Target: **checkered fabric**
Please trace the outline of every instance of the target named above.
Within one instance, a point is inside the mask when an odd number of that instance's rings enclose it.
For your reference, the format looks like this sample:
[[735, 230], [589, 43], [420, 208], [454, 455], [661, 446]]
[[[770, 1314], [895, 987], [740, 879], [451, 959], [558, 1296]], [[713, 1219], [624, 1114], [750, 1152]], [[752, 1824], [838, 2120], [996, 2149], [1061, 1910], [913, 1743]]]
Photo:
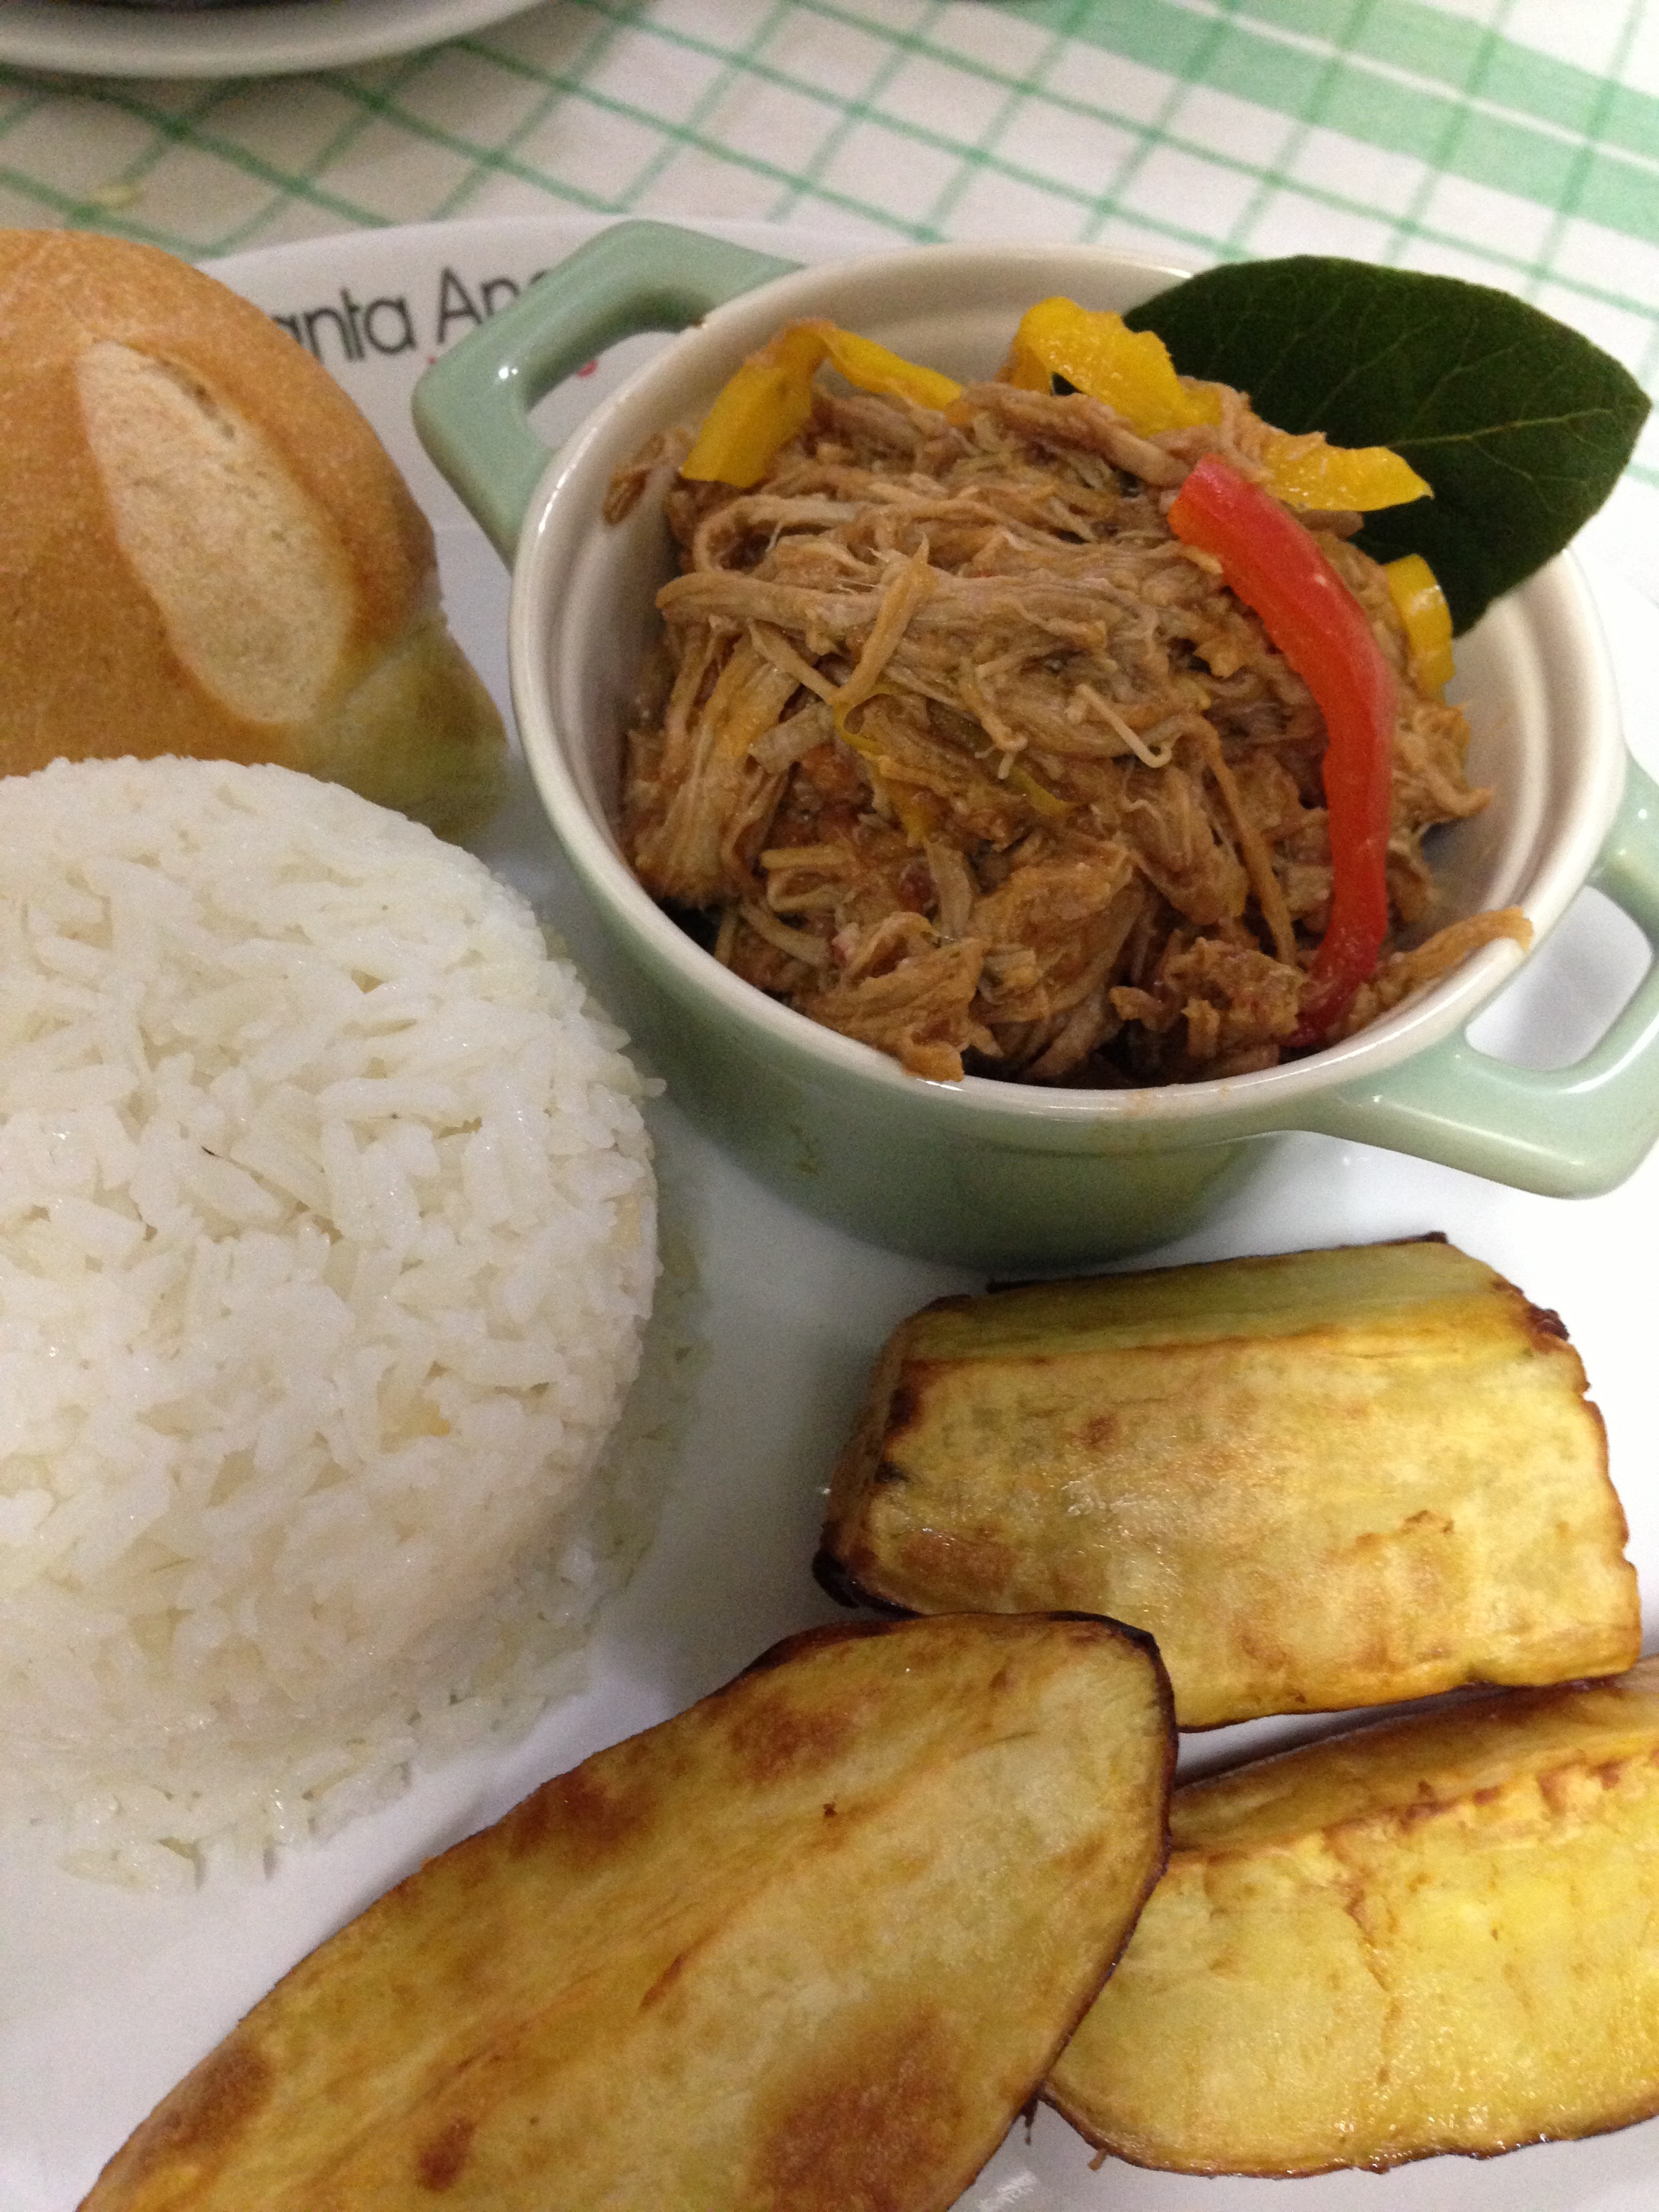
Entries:
[[[1510, 288], [1588, 332], [1653, 388], [1659, 384], [1659, 5], [1649, 0], [547, 0], [545, 4], [434, 51], [334, 73], [257, 82], [72, 84], [0, 73], [0, 221], [102, 227], [199, 258], [357, 226], [557, 210], [774, 220], [871, 243], [969, 237], [1090, 239], [1196, 266], [1231, 258], [1325, 250], [1468, 276]], [[1596, 531], [1621, 568], [1659, 598], [1659, 431], [1650, 428], [1627, 479]]]

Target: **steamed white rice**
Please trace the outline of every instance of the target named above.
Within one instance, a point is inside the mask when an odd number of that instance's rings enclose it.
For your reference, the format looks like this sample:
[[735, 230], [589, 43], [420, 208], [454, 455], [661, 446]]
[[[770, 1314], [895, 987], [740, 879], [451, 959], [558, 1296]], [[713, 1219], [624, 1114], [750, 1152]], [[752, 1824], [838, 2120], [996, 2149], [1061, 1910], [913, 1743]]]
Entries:
[[387, 1793], [404, 1762], [530, 1717], [580, 1632], [594, 1570], [581, 1522], [594, 1468], [635, 1367], [655, 1272], [653, 1190], [637, 1080], [570, 965], [549, 955], [531, 908], [474, 859], [347, 792], [279, 769], [173, 760], [69, 763], [0, 783], [0, 1790], [12, 1814], [67, 1810], [70, 1845], [86, 1869], [153, 1881], [217, 1837], [252, 1848], [309, 1832]]

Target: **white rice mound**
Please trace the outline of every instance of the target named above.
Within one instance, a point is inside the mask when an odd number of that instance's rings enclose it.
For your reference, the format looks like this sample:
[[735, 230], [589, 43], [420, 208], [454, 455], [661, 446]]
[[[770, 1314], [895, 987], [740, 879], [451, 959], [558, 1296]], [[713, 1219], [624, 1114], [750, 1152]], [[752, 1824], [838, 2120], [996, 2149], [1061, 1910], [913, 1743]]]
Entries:
[[322, 1831], [398, 1787], [407, 1764], [532, 1717], [581, 1637], [596, 1571], [582, 1517], [593, 1471], [635, 1369], [656, 1269], [653, 1184], [637, 1079], [571, 966], [550, 954], [530, 906], [472, 857], [343, 789], [275, 767], [172, 760], [65, 763], [0, 783], [0, 1797], [8, 1814], [64, 1818], [70, 1864], [144, 1882], [195, 1880], [200, 1848], [222, 1839], [245, 1853]]

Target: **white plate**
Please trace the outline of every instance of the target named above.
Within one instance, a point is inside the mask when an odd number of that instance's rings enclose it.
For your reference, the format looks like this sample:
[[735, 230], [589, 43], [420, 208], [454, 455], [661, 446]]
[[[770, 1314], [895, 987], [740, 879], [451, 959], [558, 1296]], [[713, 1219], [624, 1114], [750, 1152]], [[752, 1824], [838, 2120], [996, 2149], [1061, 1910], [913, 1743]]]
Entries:
[[[835, 1614], [808, 1575], [827, 1473], [879, 1341], [898, 1316], [968, 1278], [865, 1248], [790, 1212], [737, 1173], [664, 1106], [655, 1115], [669, 1222], [695, 1254], [705, 1349], [656, 1544], [632, 1584], [603, 1616], [589, 1690], [550, 1714], [520, 1746], [422, 1776], [404, 1798], [317, 1850], [290, 1855], [263, 1887], [220, 1881], [185, 1899], [135, 1895], [63, 1876], [38, 1848], [0, 1850], [0, 2207], [6, 2212], [68, 2212], [131, 2127], [295, 1959], [431, 1852], [497, 1816], [538, 1781], [719, 1685], [781, 1634]], [[1576, 1203], [1540, 1199], [1378, 1152], [1301, 1136], [1284, 1140], [1255, 1185], [1200, 1235], [1158, 1258], [1197, 1258], [1443, 1231], [1562, 1314], [1588, 1364], [1632, 1525], [1632, 1555], [1659, 1592], [1659, 1502], [1652, 1480], [1654, 1252], [1659, 1235], [1659, 1158], [1609, 1198]], [[434, 517], [454, 627], [503, 703], [506, 574], [416, 447], [406, 417], [409, 389], [430, 354], [599, 226], [568, 221], [465, 224], [335, 237], [220, 264], [220, 274], [317, 343], [387, 441]], [[975, 2212], [1650, 2212], [1659, 2197], [1659, 2122], [1580, 2144], [1540, 2147], [1484, 2164], [1443, 2158], [1382, 2176], [1338, 2174], [1295, 2184], [1187, 2180], [1109, 2165], [1096, 2172], [1071, 2130], [1045, 2113], [1029, 2136], [1020, 2126], [961, 2203]], [[1643, 960], [1630, 925], [1587, 894], [1480, 1033], [1489, 1045], [1525, 1033], [1534, 1060], [1573, 1058], [1629, 988]], [[598, 966], [580, 902], [561, 878], [526, 782], [486, 855], [552, 912], [580, 954]], [[1659, 734], [1641, 675], [1659, 647], [1659, 615], [1614, 577], [1596, 578], [1616, 647], [1636, 747], [1659, 768]], [[620, 373], [611, 358], [547, 404], [549, 420], [568, 427]], [[805, 259], [825, 242], [748, 225], [724, 234]], [[1206, 1761], [1287, 1729], [1269, 1723], [1200, 1740]]]
[[103, 4], [98, 0], [0, 0], [0, 61], [23, 68], [102, 77], [190, 79], [270, 76], [346, 66], [430, 46], [526, 10], [535, 0], [272, 0], [272, 3], [167, 9]]

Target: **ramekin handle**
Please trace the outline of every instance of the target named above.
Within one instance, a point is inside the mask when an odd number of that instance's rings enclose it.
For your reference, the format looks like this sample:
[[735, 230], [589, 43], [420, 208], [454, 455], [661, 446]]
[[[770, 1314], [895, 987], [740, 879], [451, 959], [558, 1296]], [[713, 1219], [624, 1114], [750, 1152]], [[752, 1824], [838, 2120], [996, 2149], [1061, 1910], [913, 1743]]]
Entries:
[[[1460, 1035], [1431, 1048], [1369, 1085], [1346, 1086], [1315, 1103], [1299, 1125], [1328, 1134], [1382, 1146], [1549, 1195], [1584, 1197], [1613, 1188], [1632, 1173], [1659, 1139], [1659, 962], [1656, 957], [1630, 1000], [1589, 1055], [1559, 1072], [1525, 1070], [1478, 1052]], [[1620, 811], [1589, 880], [1630, 916], [1659, 955], [1659, 787], [1632, 760]]]
[[552, 269], [437, 362], [419, 380], [412, 402], [416, 428], [428, 453], [509, 562], [527, 509], [551, 455], [528, 421], [529, 411], [548, 392], [608, 346], [641, 331], [681, 331], [727, 301], [799, 265], [690, 230], [648, 222], [627, 222], [609, 228]]

